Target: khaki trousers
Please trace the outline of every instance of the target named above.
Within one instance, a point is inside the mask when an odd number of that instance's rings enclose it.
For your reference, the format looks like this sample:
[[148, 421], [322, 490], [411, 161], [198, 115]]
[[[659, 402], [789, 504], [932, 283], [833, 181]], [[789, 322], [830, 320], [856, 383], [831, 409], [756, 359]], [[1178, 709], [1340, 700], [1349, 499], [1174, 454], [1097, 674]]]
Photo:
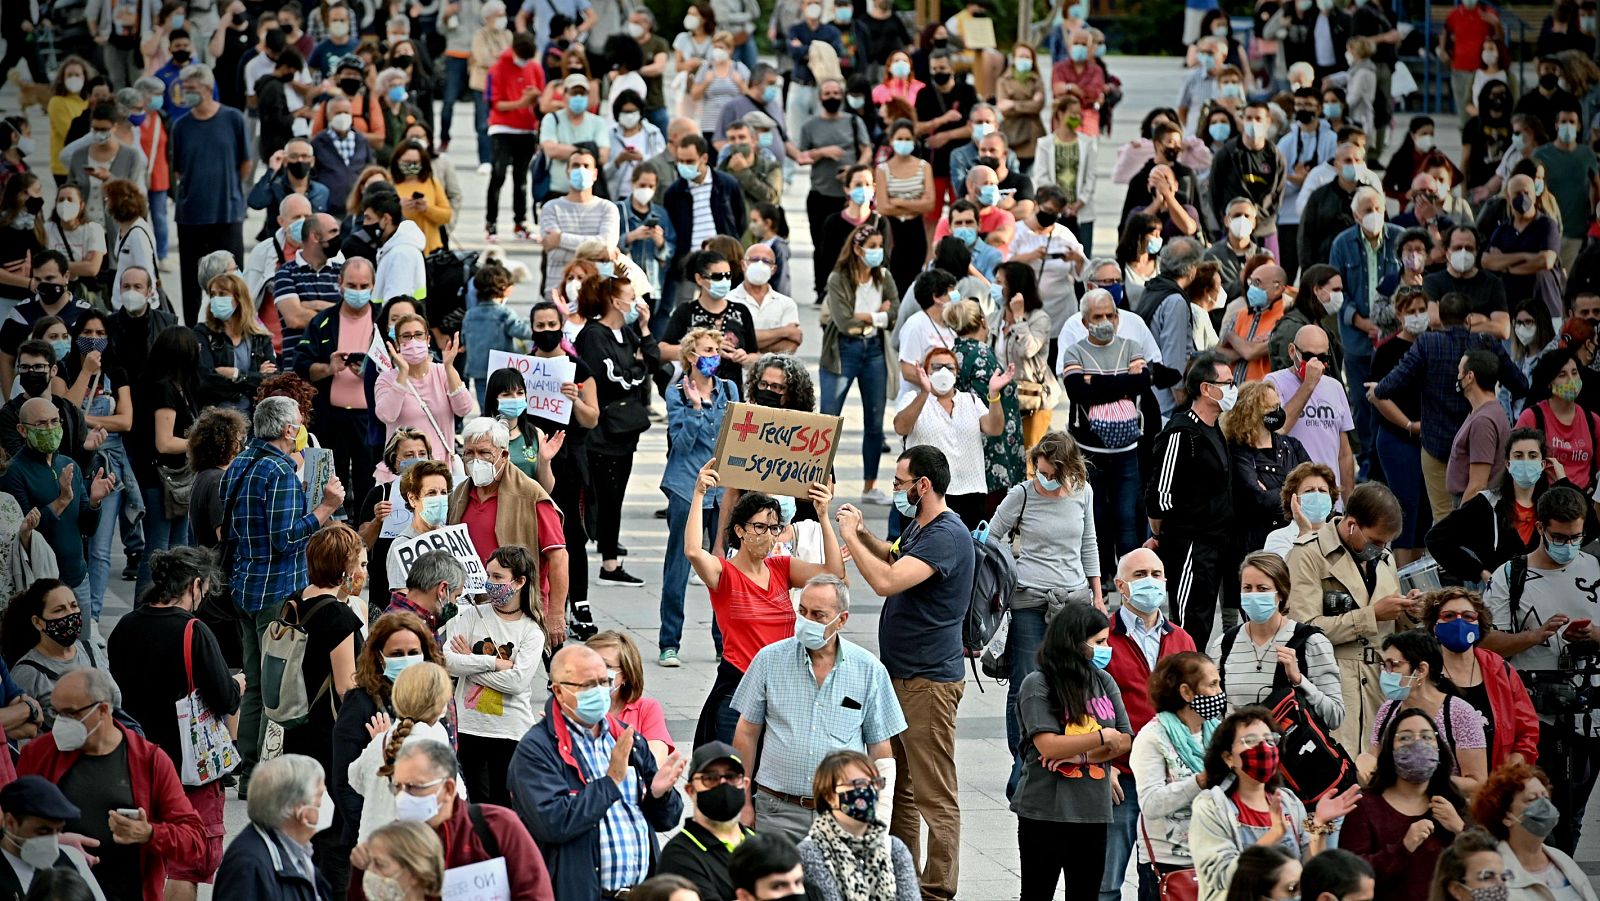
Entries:
[[[1447, 488], [1447, 461], [1440, 460], [1424, 450], [1420, 452], [1422, 469], [1426, 491], [1434, 522], [1440, 521], [1454, 509], [1454, 500]], [[1422, 534], [1426, 534], [1426, 529], [1422, 529]]]
[[964, 692], [964, 682], [937, 682], [924, 678], [902, 679], [890, 679], [906, 720], [908, 729], [891, 739], [897, 771], [890, 831], [907, 845], [914, 862], [921, 862], [921, 824], [926, 822], [929, 835], [927, 859], [920, 872], [922, 896], [926, 901], [946, 901], [955, 897], [958, 882], [961, 827], [955, 755], [956, 713]]

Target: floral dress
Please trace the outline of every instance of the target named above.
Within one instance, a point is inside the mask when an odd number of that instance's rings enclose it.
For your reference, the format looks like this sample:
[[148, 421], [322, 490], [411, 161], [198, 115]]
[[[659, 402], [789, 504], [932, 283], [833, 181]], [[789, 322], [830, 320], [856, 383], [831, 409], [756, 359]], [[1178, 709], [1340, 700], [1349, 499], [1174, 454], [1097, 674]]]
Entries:
[[[984, 436], [983, 441], [988, 492], [1004, 491], [1026, 480], [1020, 406], [1014, 381], [1001, 390], [1001, 404], [1004, 415], [1004, 430], [997, 436]], [[959, 365], [956, 388], [977, 395], [987, 407], [988, 401], [988, 382], [993, 375], [1005, 369], [989, 347], [971, 338], [958, 338], [953, 348]]]

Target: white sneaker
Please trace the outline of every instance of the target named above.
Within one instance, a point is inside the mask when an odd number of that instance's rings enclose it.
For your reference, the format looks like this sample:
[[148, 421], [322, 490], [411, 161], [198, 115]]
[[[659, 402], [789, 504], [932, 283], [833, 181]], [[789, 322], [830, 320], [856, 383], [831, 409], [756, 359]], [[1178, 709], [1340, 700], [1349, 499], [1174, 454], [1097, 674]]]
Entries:
[[863, 504], [886, 506], [891, 503], [891, 498], [880, 488], [875, 488], [863, 492], [860, 499]]
[[489, 163], [481, 163], [476, 170], [478, 175], [490, 175], [492, 171], [492, 165]]
[[689, 583], [696, 586], [705, 586], [703, 579], [699, 576], [698, 572], [691, 569], [691, 572], [689, 576]]

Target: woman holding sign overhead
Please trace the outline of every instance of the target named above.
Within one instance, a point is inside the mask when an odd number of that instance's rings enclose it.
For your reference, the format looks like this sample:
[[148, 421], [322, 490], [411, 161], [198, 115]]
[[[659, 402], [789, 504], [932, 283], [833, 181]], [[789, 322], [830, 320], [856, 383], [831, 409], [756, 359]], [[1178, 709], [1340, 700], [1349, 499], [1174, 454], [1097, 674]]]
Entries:
[[819, 565], [786, 556], [769, 556], [783, 527], [781, 507], [774, 497], [755, 491], [746, 491], [733, 508], [727, 541], [736, 551], [726, 559], [711, 553], [702, 546], [702, 506], [704, 497], [721, 486], [714, 457], [700, 468], [682, 531], [685, 556], [707, 587], [715, 617], [725, 628], [725, 644], [715, 681], [702, 710], [693, 745], [715, 740], [731, 742], [739, 714], [729, 704], [757, 652], [769, 644], [795, 635], [795, 612], [788, 590], [803, 587], [812, 577], [825, 573], [845, 578], [840, 543], [829, 514], [832, 490], [829, 484], [812, 482], [808, 494], [818, 513], [823, 534], [824, 564]]

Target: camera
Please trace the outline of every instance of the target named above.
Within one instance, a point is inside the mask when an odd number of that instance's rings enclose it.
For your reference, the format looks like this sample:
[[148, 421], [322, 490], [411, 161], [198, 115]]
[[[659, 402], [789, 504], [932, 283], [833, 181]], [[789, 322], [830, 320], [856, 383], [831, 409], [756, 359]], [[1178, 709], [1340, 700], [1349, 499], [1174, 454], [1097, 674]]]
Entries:
[[1348, 592], [1331, 590], [1323, 592], [1322, 611], [1324, 616], [1338, 616], [1358, 610], [1360, 605]]

